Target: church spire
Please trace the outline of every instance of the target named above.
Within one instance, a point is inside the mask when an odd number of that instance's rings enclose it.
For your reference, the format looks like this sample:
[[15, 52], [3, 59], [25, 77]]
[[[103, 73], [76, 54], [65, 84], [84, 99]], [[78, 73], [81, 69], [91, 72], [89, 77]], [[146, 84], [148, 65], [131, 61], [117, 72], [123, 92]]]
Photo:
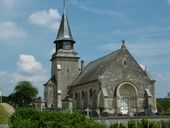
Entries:
[[65, 6], [65, 0], [63, 2], [64, 13], [63, 13], [60, 25], [58, 32], [58, 34], [56, 40], [57, 41], [70, 41], [74, 43], [76, 42], [74, 41], [72, 36], [71, 31], [68, 20], [66, 11]]

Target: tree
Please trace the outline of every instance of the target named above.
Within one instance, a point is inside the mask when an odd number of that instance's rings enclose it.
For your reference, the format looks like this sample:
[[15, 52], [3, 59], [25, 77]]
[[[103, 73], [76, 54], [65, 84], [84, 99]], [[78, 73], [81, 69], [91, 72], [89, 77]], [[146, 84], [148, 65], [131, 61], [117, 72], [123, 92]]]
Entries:
[[16, 106], [21, 107], [27, 107], [33, 102], [36, 97], [38, 93], [38, 92], [37, 88], [33, 87], [32, 83], [28, 81], [20, 81], [20, 83], [19, 81], [14, 89], [14, 92], [9, 96], [9, 100]]

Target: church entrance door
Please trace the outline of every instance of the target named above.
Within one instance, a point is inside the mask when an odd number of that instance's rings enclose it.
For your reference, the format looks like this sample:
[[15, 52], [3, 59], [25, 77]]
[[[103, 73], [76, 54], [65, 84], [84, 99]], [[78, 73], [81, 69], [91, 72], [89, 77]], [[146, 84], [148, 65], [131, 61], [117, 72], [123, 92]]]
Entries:
[[130, 113], [128, 112], [131, 112], [136, 113], [137, 111], [137, 102], [138, 92], [135, 86], [132, 84], [128, 82], [124, 82], [126, 83], [123, 83], [119, 85], [118, 86], [116, 94], [117, 96], [117, 113], [128, 114]]
[[121, 110], [122, 114], [128, 114], [129, 106], [129, 97], [122, 97], [121, 100]]

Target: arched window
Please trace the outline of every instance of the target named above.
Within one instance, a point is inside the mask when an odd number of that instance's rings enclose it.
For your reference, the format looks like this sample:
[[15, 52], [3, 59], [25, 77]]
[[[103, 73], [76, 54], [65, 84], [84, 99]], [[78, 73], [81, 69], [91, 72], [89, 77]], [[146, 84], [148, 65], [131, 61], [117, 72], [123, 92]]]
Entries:
[[90, 98], [91, 98], [93, 94], [93, 90], [91, 88], [89, 94], [90, 94]]
[[96, 90], [94, 90], [92, 96], [92, 108], [95, 108], [93, 109], [97, 108], [97, 94]]
[[83, 90], [82, 93], [82, 99], [84, 99], [85, 94]]
[[75, 93], [75, 99], [79, 98], [78, 97], [78, 95], [76, 91]]
[[85, 91], [84, 94], [84, 104], [83, 102], [84, 106], [83, 105], [84, 109], [88, 107], [89, 102], [88, 101], [88, 92]]

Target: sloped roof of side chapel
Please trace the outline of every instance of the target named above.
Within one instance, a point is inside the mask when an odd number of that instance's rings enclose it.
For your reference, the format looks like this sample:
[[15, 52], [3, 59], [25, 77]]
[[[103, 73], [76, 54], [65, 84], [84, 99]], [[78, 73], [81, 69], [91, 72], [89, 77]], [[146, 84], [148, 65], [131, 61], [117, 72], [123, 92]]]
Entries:
[[55, 75], [51, 77], [44, 85], [45, 86], [49, 86], [57, 84], [57, 79], [56, 81]]
[[124, 52], [125, 52], [132, 57], [135, 62], [141, 70], [143, 70], [147, 77], [149, 77], [145, 72], [140, 66], [137, 62], [133, 57], [126, 47], [124, 43], [123, 43], [120, 49], [117, 50], [107, 55], [97, 59], [89, 63], [84, 69], [83, 73], [73, 82], [72, 86], [79, 85], [94, 81], [99, 79], [99, 77], [103, 75], [103, 74], [109, 66], [111, 62], [114, 65], [112, 66], [116, 65], [117, 62], [115, 61], [119, 55], [123, 53]]

